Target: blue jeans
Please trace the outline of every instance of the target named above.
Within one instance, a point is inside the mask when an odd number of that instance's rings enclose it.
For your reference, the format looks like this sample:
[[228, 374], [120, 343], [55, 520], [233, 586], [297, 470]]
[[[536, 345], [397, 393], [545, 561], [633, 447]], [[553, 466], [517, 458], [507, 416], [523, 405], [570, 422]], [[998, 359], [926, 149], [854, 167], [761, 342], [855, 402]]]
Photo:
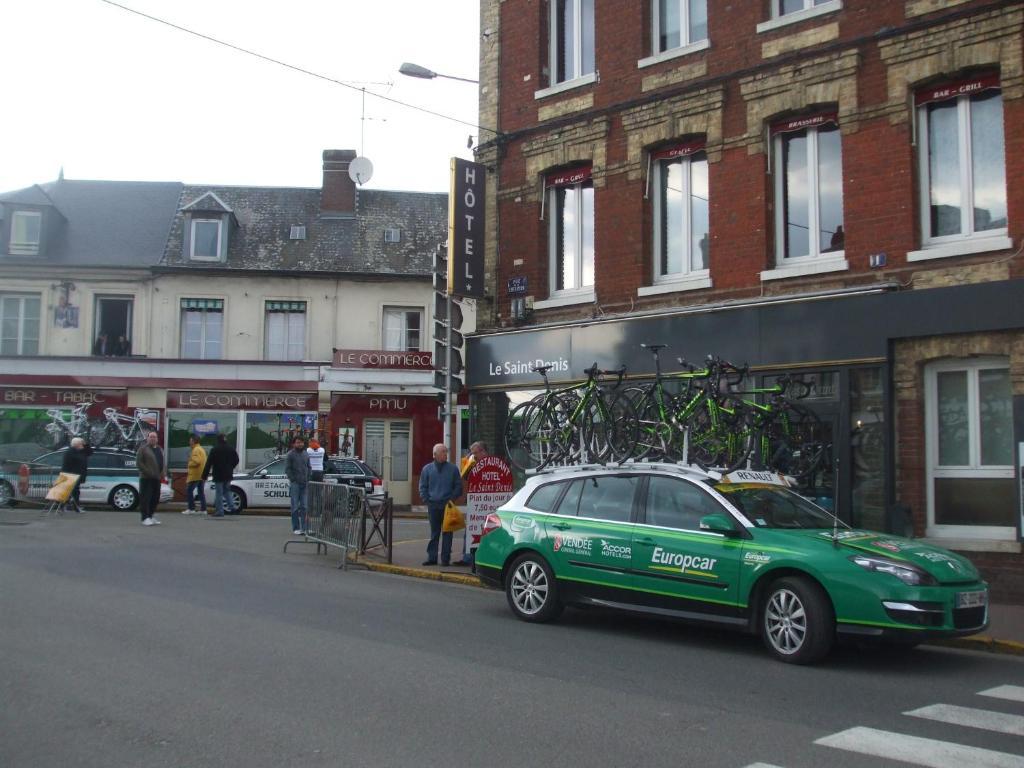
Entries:
[[289, 482], [289, 493], [291, 508], [291, 518], [293, 530], [305, 531], [306, 517], [306, 497], [307, 483]]
[[445, 507], [428, 507], [428, 513], [431, 536], [427, 546], [427, 560], [438, 562], [438, 543], [440, 538], [441, 552], [441, 563], [446, 565], [450, 563], [453, 536], [451, 532], [442, 533], [443, 520]]
[[187, 487], [187, 507], [191, 512], [196, 509], [195, 501], [198, 496], [199, 506], [201, 511], [206, 512], [207, 506], [205, 495], [204, 484], [202, 480], [188, 482]]
[[215, 482], [215, 491], [214, 516], [223, 516], [226, 511], [229, 514], [234, 514], [235, 510], [233, 509], [230, 488], [230, 481], [225, 482]]

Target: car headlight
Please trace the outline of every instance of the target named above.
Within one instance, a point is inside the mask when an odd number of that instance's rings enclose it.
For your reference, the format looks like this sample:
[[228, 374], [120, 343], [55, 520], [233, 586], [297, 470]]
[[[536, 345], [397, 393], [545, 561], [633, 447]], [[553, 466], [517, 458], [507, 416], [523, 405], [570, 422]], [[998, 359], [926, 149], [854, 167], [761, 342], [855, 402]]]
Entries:
[[937, 581], [929, 574], [914, 565], [885, 558], [856, 555], [849, 558], [852, 562], [866, 570], [891, 574], [907, 585], [918, 586], [936, 585]]

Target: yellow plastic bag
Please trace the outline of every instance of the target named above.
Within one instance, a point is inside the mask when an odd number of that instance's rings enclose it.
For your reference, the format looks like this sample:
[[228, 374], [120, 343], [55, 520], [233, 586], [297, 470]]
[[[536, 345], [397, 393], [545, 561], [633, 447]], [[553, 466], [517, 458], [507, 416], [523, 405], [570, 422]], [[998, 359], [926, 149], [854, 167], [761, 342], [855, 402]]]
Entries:
[[442, 526], [442, 533], [454, 532], [465, 528], [465, 520], [464, 515], [460, 509], [450, 500], [446, 506]]

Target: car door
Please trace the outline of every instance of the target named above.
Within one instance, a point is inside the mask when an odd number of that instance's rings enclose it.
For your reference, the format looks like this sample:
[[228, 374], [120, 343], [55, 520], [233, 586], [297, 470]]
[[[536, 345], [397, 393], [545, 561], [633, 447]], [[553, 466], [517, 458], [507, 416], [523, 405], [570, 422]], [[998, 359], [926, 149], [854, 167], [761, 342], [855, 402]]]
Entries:
[[700, 519], [706, 515], [717, 514], [733, 519], [720, 503], [698, 483], [687, 479], [668, 476], [650, 476], [647, 483], [632, 541], [632, 567], [636, 589], [642, 592], [645, 603], [676, 610], [731, 616], [738, 615], [737, 599], [743, 539], [700, 530]]
[[585, 596], [616, 601], [624, 599], [621, 593], [632, 586], [630, 571], [632, 558], [631, 545], [634, 509], [641, 477], [635, 475], [611, 474], [589, 476], [571, 480], [555, 511], [556, 515], [545, 520], [545, 553], [553, 566], [557, 577], [573, 583], [571, 589]]
[[80, 498], [83, 503], [106, 503], [111, 490], [120, 482], [125, 481], [130, 482], [132, 477], [125, 478], [123, 468], [123, 458], [117, 455], [103, 452], [94, 452], [89, 458], [85, 480], [80, 487]]
[[285, 459], [278, 459], [256, 470], [253, 474], [252, 491], [246, 493], [249, 507], [276, 507], [289, 506], [289, 482], [285, 473]]

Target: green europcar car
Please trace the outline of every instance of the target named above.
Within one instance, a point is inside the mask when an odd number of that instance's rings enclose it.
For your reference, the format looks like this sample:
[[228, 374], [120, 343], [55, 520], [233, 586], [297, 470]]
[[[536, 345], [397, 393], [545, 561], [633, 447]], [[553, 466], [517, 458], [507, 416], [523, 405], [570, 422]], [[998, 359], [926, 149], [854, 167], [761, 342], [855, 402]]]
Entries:
[[912, 645], [929, 638], [971, 635], [986, 628], [988, 620], [988, 589], [972, 563], [955, 553], [915, 540], [850, 528], [788, 487], [786, 479], [772, 473], [741, 471], [722, 476], [679, 465], [641, 463], [616, 467], [590, 466], [560, 469], [532, 476], [517, 494], [488, 518], [476, 557], [477, 571], [485, 584], [505, 590], [513, 614], [535, 623], [555, 619], [565, 604], [596, 604], [727, 625], [761, 635], [770, 653], [782, 661], [810, 664], [826, 655], [838, 635], [882, 638]]

